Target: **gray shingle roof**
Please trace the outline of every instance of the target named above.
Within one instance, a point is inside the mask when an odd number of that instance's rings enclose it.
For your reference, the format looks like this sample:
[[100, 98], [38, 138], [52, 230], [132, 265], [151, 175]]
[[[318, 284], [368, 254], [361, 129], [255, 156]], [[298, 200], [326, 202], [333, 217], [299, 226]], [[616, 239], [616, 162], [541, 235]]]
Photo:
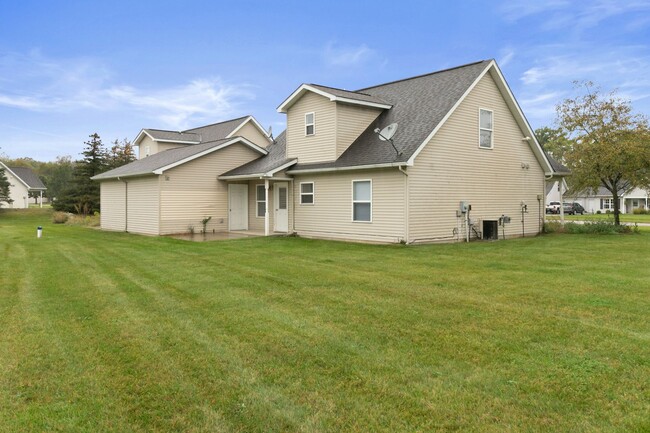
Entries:
[[[308, 169], [339, 168], [379, 164], [405, 163], [413, 154], [489, 64], [490, 60], [479, 62], [420, 76], [362, 89], [358, 91], [391, 103], [393, 107], [382, 112], [336, 161], [322, 164], [296, 164], [291, 170]], [[398, 156], [389, 142], [380, 140], [374, 129], [383, 128], [392, 123], [398, 123], [398, 128], [393, 138], [394, 144], [402, 153]]]
[[286, 131], [283, 131], [276, 139], [274, 143], [267, 146], [268, 155], [264, 156], [225, 173], [221, 176], [235, 176], [254, 175], [266, 173], [274, 169], [283, 166], [292, 160], [286, 158]]
[[388, 102], [380, 98], [371, 95], [366, 93], [355, 91], [351, 91], [315, 84], [308, 84], [311, 86], [323, 91], [339, 97], [351, 99], [366, 102], [388, 105], [393, 105]]
[[188, 133], [164, 130], [152, 129], [144, 129], [144, 131], [152, 137], [157, 140], [162, 140], [179, 141], [199, 143], [201, 140], [199, 134]]
[[225, 138], [237, 128], [243, 121], [250, 116], [244, 116], [242, 117], [222, 122], [204, 126], [186, 130], [182, 133], [191, 133], [199, 135], [201, 142], [205, 142], [217, 140]]
[[239, 118], [229, 120], [204, 126], [181, 131], [175, 131], [155, 129], [148, 128], [143, 130], [157, 140], [183, 141], [193, 143], [202, 143], [209, 142], [225, 138], [230, 134], [250, 116], [244, 116]]
[[135, 161], [125, 165], [95, 176], [91, 179], [98, 180], [120, 177], [124, 177], [153, 174], [154, 171], [217, 146], [232, 139], [222, 139], [215, 141], [166, 150]]
[[566, 175], [571, 174], [571, 173], [570, 169], [559, 162], [552, 157], [552, 156], [545, 152], [546, 155], [549, 161], [554, 172], [559, 175]]
[[8, 167], [12, 172], [28, 185], [29, 189], [40, 190], [45, 190], [46, 188], [40, 179], [30, 168], [22, 167]]

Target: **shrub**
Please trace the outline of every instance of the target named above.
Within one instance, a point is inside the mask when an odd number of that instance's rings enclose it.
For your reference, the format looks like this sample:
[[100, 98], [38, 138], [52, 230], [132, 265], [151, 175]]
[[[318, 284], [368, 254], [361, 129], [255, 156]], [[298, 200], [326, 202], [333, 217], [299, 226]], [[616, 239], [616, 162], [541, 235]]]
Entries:
[[54, 224], [63, 224], [67, 222], [69, 217], [68, 213], [62, 212], [54, 212], [52, 215], [52, 220]]
[[562, 232], [562, 226], [560, 222], [558, 221], [546, 221], [543, 226], [543, 233], [547, 233], [548, 234], [558, 232]]
[[597, 214], [602, 214], [601, 210], [597, 210], [596, 213]]
[[647, 210], [643, 208], [637, 208], [633, 210], [633, 214], [637, 215], [641, 215], [648, 214], [648, 210]]
[[603, 220], [599, 221], [592, 221], [581, 224], [575, 223], [566, 223], [563, 230], [571, 234], [619, 234], [637, 232], [639, 230], [626, 225], [622, 225], [616, 226], [612, 220]]

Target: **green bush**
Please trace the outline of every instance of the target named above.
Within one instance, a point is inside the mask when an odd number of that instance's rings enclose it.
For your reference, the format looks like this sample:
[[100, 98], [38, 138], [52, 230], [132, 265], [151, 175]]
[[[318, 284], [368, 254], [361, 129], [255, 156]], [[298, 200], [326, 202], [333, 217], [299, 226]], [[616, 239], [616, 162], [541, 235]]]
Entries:
[[647, 210], [643, 208], [637, 208], [633, 210], [633, 214], [638, 215], [642, 215], [650, 213]]
[[626, 225], [615, 225], [612, 220], [602, 220], [600, 221], [592, 221], [581, 224], [575, 223], [568, 223], [564, 225], [564, 232], [572, 234], [619, 234], [637, 232], [639, 227], [633, 228]]
[[596, 213], [597, 214], [602, 214], [601, 210], [597, 210]]
[[543, 226], [543, 233], [549, 234], [552, 233], [558, 232], [562, 232], [562, 226], [560, 222], [551, 220], [552, 221], [546, 221]]
[[54, 212], [52, 215], [52, 220], [54, 224], [63, 224], [67, 222], [69, 217], [67, 213], [63, 212]]

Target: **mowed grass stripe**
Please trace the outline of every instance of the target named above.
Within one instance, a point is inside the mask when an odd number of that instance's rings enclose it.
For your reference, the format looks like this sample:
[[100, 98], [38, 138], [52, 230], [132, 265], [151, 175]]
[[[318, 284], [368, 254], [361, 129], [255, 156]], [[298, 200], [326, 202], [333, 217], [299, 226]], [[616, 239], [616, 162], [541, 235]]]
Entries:
[[[37, 241], [31, 227], [43, 216], [28, 214], [0, 215], [0, 252], [10, 243], [22, 245], [31, 256], [7, 255], [8, 283], [33, 288], [26, 298], [42, 336], [15, 326], [16, 337], [1, 334], [0, 345], [24, 356], [39, 351], [39, 358], [27, 368], [16, 361], [12, 371], [0, 369], [0, 384], [15, 382], [13, 377], [35, 378], [31, 391], [42, 400], [12, 400], [15, 394], [0, 391], [0, 431], [62, 430], [69, 431], [643, 431], [647, 426], [649, 365], [648, 324], [648, 235], [599, 237], [559, 236], [482, 244], [405, 247], [360, 245], [299, 239], [258, 239], [200, 244], [44, 224], [46, 237]], [[15, 306], [18, 291], [1, 288], [0, 298]], [[29, 278], [22, 280], [13, 270], [23, 267]], [[53, 362], [63, 373], [49, 373]], [[25, 263], [44, 262], [38, 269]]]

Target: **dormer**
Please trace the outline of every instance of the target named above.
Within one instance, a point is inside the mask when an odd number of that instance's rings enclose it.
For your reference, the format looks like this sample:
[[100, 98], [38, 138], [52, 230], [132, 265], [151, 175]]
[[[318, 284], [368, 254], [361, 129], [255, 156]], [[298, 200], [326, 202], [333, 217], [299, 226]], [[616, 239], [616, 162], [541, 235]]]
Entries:
[[334, 162], [376, 118], [384, 110], [389, 109], [393, 106], [371, 95], [311, 84], [303, 84], [286, 99], [278, 108], [278, 112], [287, 114], [286, 158], [296, 158], [302, 163]]

